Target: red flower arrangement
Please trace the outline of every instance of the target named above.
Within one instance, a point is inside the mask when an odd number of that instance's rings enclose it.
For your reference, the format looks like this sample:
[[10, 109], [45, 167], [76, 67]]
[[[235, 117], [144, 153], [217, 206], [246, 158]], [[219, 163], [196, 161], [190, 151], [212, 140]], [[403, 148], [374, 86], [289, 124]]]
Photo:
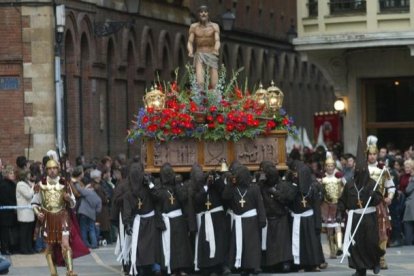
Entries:
[[[274, 130], [286, 130], [291, 134], [296, 135], [296, 129], [293, 125], [293, 121], [282, 108], [275, 114], [266, 114], [263, 106], [258, 105], [248, 92], [243, 92], [239, 87], [234, 85], [235, 76], [225, 88], [223, 79], [225, 74], [221, 73], [219, 83], [214, 91], [208, 90], [206, 97], [202, 99], [192, 97], [196, 85], [192, 85], [192, 91], [185, 88], [180, 88], [177, 82], [166, 85], [161, 90], [166, 94], [165, 108], [158, 112], [151, 107], [145, 108], [140, 108], [127, 137], [128, 141], [132, 142], [140, 138], [149, 138], [161, 141], [166, 141], [182, 137], [189, 137], [206, 140], [231, 140], [236, 141], [242, 138], [254, 138], [259, 135], [266, 134]], [[217, 102], [217, 89], [223, 98]], [[215, 93], [210, 95], [211, 91]]]

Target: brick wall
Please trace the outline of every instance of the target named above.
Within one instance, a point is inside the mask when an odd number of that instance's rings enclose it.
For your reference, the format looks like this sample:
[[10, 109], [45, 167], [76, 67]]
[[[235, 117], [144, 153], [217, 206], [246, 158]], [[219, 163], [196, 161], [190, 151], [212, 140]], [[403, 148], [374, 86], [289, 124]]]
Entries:
[[22, 74], [23, 49], [22, 40], [22, 19], [20, 9], [15, 7], [2, 7], [0, 10], [0, 37], [2, 38], [0, 41], [0, 77], [17, 77], [19, 80], [19, 88], [16, 90], [0, 90], [0, 157], [4, 163], [15, 165], [15, 160], [18, 155], [24, 155], [28, 144], [28, 137], [24, 132], [24, 119], [25, 114], [31, 114], [32, 110], [31, 104], [24, 104], [24, 89], [31, 86], [30, 80], [23, 79]]

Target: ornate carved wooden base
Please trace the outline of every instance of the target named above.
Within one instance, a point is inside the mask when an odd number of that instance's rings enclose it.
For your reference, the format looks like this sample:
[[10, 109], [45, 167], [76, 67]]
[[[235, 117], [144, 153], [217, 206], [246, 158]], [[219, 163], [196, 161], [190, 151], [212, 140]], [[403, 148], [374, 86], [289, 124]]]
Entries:
[[209, 141], [201, 141], [194, 139], [183, 139], [172, 141], [165, 143], [158, 143], [153, 140], [149, 140], [143, 143], [142, 152], [141, 156], [147, 172], [158, 173], [163, 163], [168, 162], [173, 165], [176, 172], [189, 172], [193, 163], [199, 163], [205, 171], [214, 170], [219, 170], [221, 165], [220, 162], [224, 157], [229, 165], [235, 158], [252, 170], [258, 170], [260, 162], [267, 160], [273, 161], [279, 170], [287, 170], [286, 159], [286, 144], [287, 131], [273, 131], [268, 135], [259, 137], [255, 139], [243, 139], [237, 142], [225, 141], [219, 141], [215, 142]]

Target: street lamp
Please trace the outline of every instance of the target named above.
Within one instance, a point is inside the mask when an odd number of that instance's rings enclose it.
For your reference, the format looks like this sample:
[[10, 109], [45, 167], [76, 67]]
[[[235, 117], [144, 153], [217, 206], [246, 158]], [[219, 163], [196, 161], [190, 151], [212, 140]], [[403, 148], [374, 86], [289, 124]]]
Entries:
[[[95, 36], [100, 37], [108, 36], [118, 32], [119, 31], [123, 28], [125, 27], [127, 28], [131, 28], [135, 26], [135, 19], [131, 19], [127, 21], [115, 21], [107, 20], [103, 22], [95, 22], [94, 25], [94, 30]], [[139, 0], [125, 0], [125, 5], [129, 14], [137, 14], [139, 11], [141, 1]]]
[[345, 103], [343, 98], [338, 98], [334, 103], [334, 109], [338, 112], [342, 114], [346, 114], [346, 108]]
[[224, 31], [231, 31], [233, 27], [234, 22], [236, 18], [235, 14], [229, 9], [221, 16], [222, 26]]

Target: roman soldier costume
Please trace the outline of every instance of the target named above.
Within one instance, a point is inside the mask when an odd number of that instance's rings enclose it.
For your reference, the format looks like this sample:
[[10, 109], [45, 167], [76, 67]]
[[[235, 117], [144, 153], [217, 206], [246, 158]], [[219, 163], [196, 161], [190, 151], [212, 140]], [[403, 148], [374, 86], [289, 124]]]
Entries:
[[321, 181], [323, 192], [323, 201], [321, 205], [322, 221], [322, 225], [326, 230], [330, 251], [330, 258], [335, 259], [337, 255], [342, 255], [342, 239], [341, 222], [336, 222], [336, 218], [337, 206], [338, 200], [342, 194], [343, 186], [340, 174], [336, 169], [336, 165], [335, 162], [330, 154], [327, 154], [327, 158], [325, 162], [325, 175]]
[[[57, 175], [53, 176], [48, 176], [38, 185], [39, 191], [35, 195], [32, 201], [34, 211], [42, 222], [43, 236], [48, 245], [45, 254], [48, 265], [52, 276], [58, 275], [55, 265], [56, 261], [53, 256], [53, 249], [56, 245], [60, 245], [62, 249], [62, 254], [65, 261], [68, 276], [78, 275], [73, 272], [72, 249], [68, 246], [62, 246], [62, 238], [66, 236], [69, 239], [71, 223], [70, 216], [67, 208], [74, 208], [76, 201], [71, 189], [64, 179]], [[46, 163], [46, 170], [55, 168], [59, 168], [58, 163], [52, 159]]]
[[[394, 196], [395, 192], [395, 186], [389, 171], [386, 167], [382, 168], [378, 167], [378, 163], [375, 159], [375, 162], [368, 162], [368, 166], [370, 177], [378, 183], [378, 190], [382, 195], [384, 199], [386, 198], [390, 199], [387, 201], [391, 202]], [[391, 230], [391, 219], [389, 215], [388, 205], [385, 200], [382, 200], [376, 207], [378, 223], [379, 230], [380, 244], [381, 249], [386, 250], [388, 239], [388, 235]], [[378, 155], [377, 141], [377, 137], [373, 136], [368, 136], [367, 141], [367, 156], [372, 154]], [[380, 261], [381, 269], [388, 269], [387, 264], [384, 256], [382, 256]]]

